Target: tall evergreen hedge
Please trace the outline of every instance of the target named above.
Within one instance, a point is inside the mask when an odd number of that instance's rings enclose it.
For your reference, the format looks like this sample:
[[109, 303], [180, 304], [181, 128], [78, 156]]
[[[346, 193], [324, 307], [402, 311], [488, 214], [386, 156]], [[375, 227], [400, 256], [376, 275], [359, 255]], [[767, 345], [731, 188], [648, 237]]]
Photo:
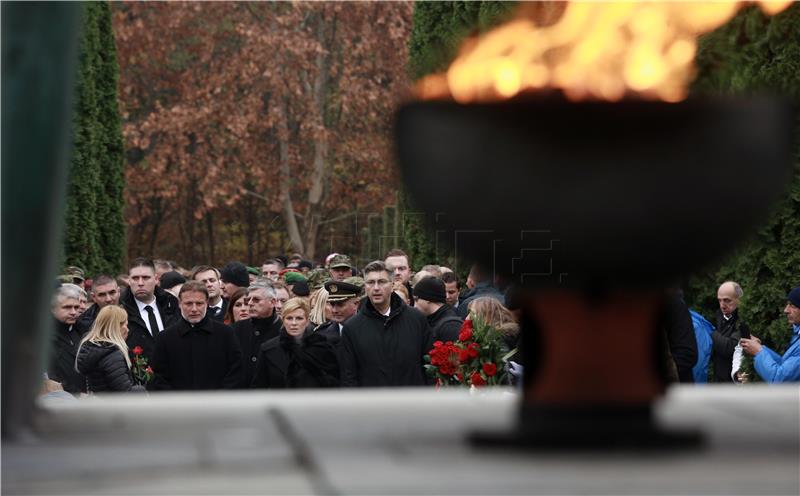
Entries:
[[88, 2], [84, 4], [83, 35], [81, 42], [73, 124], [73, 147], [67, 197], [64, 236], [64, 265], [76, 265], [85, 269], [88, 277], [100, 272], [116, 273], [122, 269], [125, 244], [123, 209], [124, 204], [123, 147], [120, 118], [117, 101], [118, 66], [109, 4], [105, 2]]
[[[800, 167], [800, 117], [796, 117], [793, 179], [787, 186], [787, 194], [777, 206], [769, 219], [758, 231], [750, 242], [741, 247], [725, 261], [691, 277], [686, 289], [687, 303], [709, 317], [716, 311], [716, 292], [720, 283], [729, 279], [739, 282], [745, 291], [739, 311], [752, 332], [779, 350], [784, 349], [790, 336], [786, 319], [782, 312], [786, 302], [786, 295], [792, 287], [800, 285]], [[741, 12], [727, 24], [701, 39], [696, 60], [698, 75], [691, 92], [697, 97], [706, 94], [743, 95], [755, 93], [773, 93], [781, 95], [796, 105], [800, 102], [800, 45], [797, 40], [800, 29], [800, 3], [775, 16], [767, 17], [758, 8], [749, 8]], [[732, 198], [730, 204], [719, 206], [719, 214], [736, 216], [738, 209], [748, 208]]]

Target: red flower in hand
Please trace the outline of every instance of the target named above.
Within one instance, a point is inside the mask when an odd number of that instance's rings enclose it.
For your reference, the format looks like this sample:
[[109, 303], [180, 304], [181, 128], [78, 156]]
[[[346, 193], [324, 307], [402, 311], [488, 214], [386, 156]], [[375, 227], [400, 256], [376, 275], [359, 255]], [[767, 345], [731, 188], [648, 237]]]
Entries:
[[132, 353], [137, 356], [141, 355], [143, 353], [143, 349], [141, 346], [137, 346], [132, 349]]
[[497, 371], [497, 368], [496, 364], [492, 363], [485, 363], [482, 368], [484, 373], [488, 376], [491, 377], [495, 375]]
[[478, 372], [474, 372], [470, 377], [471, 384], [477, 387], [486, 385], [486, 381], [483, 378]]
[[463, 322], [458, 338], [462, 343], [471, 339], [473, 335], [472, 321], [468, 319]]

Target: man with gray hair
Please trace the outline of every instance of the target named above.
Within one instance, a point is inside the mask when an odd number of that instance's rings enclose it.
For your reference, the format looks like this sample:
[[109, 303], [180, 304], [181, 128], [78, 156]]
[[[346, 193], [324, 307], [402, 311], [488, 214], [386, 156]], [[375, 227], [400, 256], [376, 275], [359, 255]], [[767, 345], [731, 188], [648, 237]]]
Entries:
[[259, 281], [248, 286], [248, 293], [245, 298], [248, 305], [250, 318], [238, 321], [234, 324], [233, 329], [239, 342], [242, 352], [242, 387], [250, 388], [257, 369], [257, 362], [261, 345], [266, 341], [272, 338], [277, 337], [282, 326], [282, 322], [275, 309], [276, 301], [276, 290], [268, 281]]
[[91, 293], [91, 297], [94, 304], [84, 312], [79, 318], [79, 322], [85, 329], [90, 329], [96, 319], [97, 315], [102, 308], [109, 305], [118, 305], [120, 300], [120, 291], [117, 281], [109, 275], [105, 274], [101, 274], [94, 277]]
[[76, 323], [80, 314], [80, 299], [83, 291], [79, 286], [72, 284], [65, 284], [55, 290], [51, 303], [51, 311], [55, 320], [55, 328], [49, 366], [47, 372], [50, 379], [60, 383], [65, 391], [74, 394], [86, 392], [86, 381], [84, 376], [75, 370], [75, 362], [78, 347], [86, 329]]
[[716, 318], [716, 329], [712, 334], [712, 347], [711, 360], [713, 364], [714, 372], [713, 381], [721, 383], [734, 383], [731, 377], [733, 353], [741, 337], [749, 338], [750, 334], [749, 330], [745, 324], [740, 318], [738, 308], [743, 291], [740, 285], [733, 281], [726, 281], [719, 288], [717, 294], [719, 305]]

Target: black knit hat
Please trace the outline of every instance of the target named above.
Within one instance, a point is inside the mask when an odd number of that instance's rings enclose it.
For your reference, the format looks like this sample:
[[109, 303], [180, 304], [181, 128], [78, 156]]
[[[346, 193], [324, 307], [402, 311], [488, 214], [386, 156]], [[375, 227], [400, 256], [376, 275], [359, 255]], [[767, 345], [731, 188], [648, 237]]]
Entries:
[[220, 278], [223, 282], [235, 284], [236, 286], [243, 287], [249, 287], [249, 277], [247, 267], [240, 262], [230, 262], [224, 266], [220, 272]]
[[165, 273], [160, 276], [159, 280], [159, 284], [162, 289], [170, 289], [178, 285], [186, 282], [185, 277], [179, 273], [175, 271], [171, 271]]
[[790, 291], [787, 297], [788, 301], [791, 303], [796, 307], [800, 308], [800, 287], [796, 287]]
[[445, 284], [438, 278], [431, 275], [420, 280], [413, 288], [413, 292], [414, 296], [428, 301], [439, 303], [446, 303], [446, 297]]
[[305, 280], [299, 280], [291, 284], [291, 289], [292, 293], [296, 296], [302, 297], [309, 296], [310, 292], [308, 284]]

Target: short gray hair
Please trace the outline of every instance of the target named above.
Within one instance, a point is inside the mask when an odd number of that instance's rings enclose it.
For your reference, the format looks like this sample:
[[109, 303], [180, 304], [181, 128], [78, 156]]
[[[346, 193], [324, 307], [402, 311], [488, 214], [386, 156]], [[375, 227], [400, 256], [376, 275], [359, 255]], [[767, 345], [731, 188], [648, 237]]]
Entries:
[[248, 294], [254, 291], [264, 290], [269, 298], [277, 298], [277, 294], [273, 285], [267, 282], [262, 281], [258, 281], [253, 283], [247, 288]]
[[86, 293], [78, 286], [70, 283], [66, 283], [56, 289], [51, 300], [51, 307], [55, 308], [57, 306], [63, 301], [67, 299], [72, 299], [79, 300], [81, 296], [86, 297]]

